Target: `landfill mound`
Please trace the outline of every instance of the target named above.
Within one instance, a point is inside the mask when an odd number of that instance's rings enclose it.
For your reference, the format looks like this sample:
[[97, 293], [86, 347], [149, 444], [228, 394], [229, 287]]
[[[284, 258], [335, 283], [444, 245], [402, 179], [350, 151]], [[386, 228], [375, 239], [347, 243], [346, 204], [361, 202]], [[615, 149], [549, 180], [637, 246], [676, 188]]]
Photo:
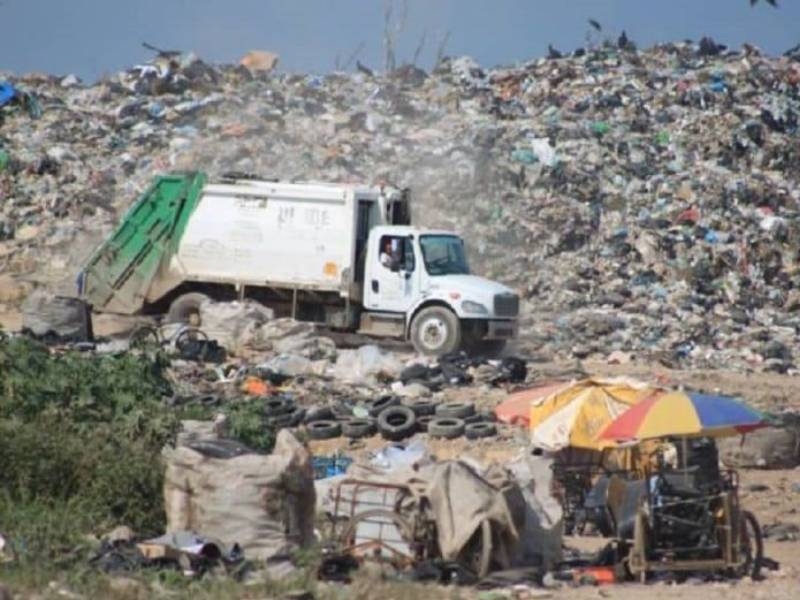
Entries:
[[798, 219], [800, 148], [797, 133], [799, 64], [794, 56], [768, 57], [752, 46], [730, 51], [705, 38], [701, 43], [667, 44], [639, 52], [628, 42], [577, 51], [568, 57], [536, 59], [507, 68], [484, 69], [467, 57], [443, 60], [431, 74], [408, 64], [383, 76], [360, 65], [358, 72], [323, 75], [277, 74], [250, 64], [211, 66], [193, 55], [166, 55], [88, 86], [73, 76], [9, 75], [11, 84], [38, 102], [9, 103], [0, 110], [0, 302], [13, 309], [35, 286], [70, 290], [81, 262], [158, 171], [199, 168], [214, 176], [233, 171], [283, 179], [385, 182], [414, 189], [414, 220], [420, 225], [456, 229], [467, 239], [473, 270], [517, 288], [523, 296], [522, 346], [546, 360], [619, 357], [658, 361], [676, 368], [697, 366], [793, 372], [798, 349], [800, 229]]

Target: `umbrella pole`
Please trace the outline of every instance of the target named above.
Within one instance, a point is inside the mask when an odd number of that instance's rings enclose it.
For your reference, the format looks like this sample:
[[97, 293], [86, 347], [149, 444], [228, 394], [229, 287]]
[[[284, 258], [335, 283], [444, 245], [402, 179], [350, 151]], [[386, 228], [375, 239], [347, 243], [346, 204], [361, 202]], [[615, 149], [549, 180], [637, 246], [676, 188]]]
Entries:
[[684, 484], [688, 486], [688, 441], [686, 436], [682, 436], [683, 458], [683, 462]]

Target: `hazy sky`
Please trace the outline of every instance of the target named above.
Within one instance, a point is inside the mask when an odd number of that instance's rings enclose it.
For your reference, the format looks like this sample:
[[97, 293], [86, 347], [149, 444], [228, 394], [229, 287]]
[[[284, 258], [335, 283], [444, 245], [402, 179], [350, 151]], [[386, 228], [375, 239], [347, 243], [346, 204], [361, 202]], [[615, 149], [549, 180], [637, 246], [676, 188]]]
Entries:
[[[0, 0], [0, 70], [23, 72], [36, 70], [59, 74], [75, 73], [88, 81], [148, 59], [152, 54], [141, 47], [142, 40], [166, 49], [192, 50], [211, 62], [234, 62], [248, 49], [272, 49], [280, 54], [282, 71], [326, 72], [332, 70], [338, 55], [342, 63], [363, 42], [359, 60], [377, 69], [382, 65], [383, 0]], [[615, 37], [623, 29], [640, 45], [712, 35], [719, 42], [737, 46], [747, 40], [772, 53], [779, 53], [800, 42], [800, 0], [779, 0], [780, 8], [775, 10], [763, 0], [753, 8], [747, 0], [409, 0], [405, 28], [398, 36], [398, 62], [411, 59], [424, 31], [428, 36], [418, 64], [429, 70], [442, 36], [450, 31], [446, 55], [470, 54], [486, 67], [541, 56], [549, 43], [565, 51], [583, 44], [588, 29], [587, 17], [600, 21], [606, 34]]]

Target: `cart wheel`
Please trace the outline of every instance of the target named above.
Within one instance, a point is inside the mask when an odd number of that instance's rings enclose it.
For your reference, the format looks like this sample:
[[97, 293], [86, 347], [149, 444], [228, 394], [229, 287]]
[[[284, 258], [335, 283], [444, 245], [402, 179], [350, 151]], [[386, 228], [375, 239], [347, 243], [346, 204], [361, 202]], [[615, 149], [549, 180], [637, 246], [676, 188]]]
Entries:
[[755, 580], [759, 579], [764, 557], [763, 541], [762, 534], [758, 521], [752, 512], [744, 510], [740, 513], [739, 550], [745, 557], [745, 561], [743, 565], [737, 569], [737, 573], [740, 577], [749, 576]]
[[208, 348], [207, 343], [209, 339], [206, 333], [197, 328], [191, 327], [183, 327], [174, 339], [174, 346], [177, 351], [182, 354], [188, 351], [193, 344], [201, 343], [202, 345], [199, 358], [201, 362], [205, 362], [208, 352]]
[[464, 567], [473, 573], [480, 579], [485, 577], [489, 574], [492, 545], [491, 524], [489, 520], [485, 519], [478, 530], [477, 529], [458, 557], [458, 562]]
[[144, 325], [135, 329], [129, 338], [129, 347], [133, 350], [150, 351], [154, 351], [158, 350], [161, 344], [161, 339], [157, 329], [148, 325]]

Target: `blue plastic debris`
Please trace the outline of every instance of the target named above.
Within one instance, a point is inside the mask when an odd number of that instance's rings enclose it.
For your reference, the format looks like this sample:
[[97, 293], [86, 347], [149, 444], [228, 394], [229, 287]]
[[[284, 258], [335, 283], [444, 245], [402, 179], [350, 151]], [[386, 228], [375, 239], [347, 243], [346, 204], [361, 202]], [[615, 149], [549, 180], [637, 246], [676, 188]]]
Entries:
[[353, 461], [349, 458], [344, 456], [334, 456], [330, 457], [313, 457], [312, 462], [315, 479], [323, 479], [339, 475], [344, 474]]
[[0, 83], [0, 107], [5, 105], [15, 98], [17, 94], [17, 90], [9, 81], [4, 81]]

